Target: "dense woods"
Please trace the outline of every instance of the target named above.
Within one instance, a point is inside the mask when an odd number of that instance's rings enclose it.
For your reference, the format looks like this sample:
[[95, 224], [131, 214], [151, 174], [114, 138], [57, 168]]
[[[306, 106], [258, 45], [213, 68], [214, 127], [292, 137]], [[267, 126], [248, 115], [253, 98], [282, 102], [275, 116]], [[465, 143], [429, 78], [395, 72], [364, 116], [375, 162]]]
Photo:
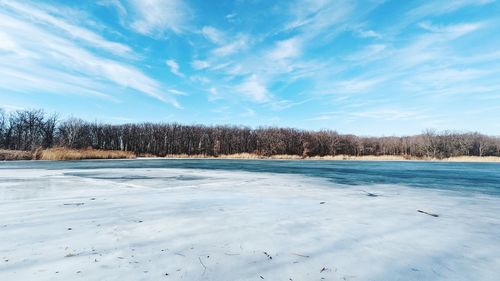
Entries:
[[159, 156], [178, 154], [217, 156], [240, 153], [252, 153], [265, 156], [283, 154], [304, 156], [350, 155], [354, 156], [373, 155], [397, 155], [419, 157], [444, 158], [458, 156], [500, 156], [500, 138], [477, 133], [437, 132], [428, 130], [419, 135], [399, 137], [364, 137], [342, 134], [330, 130], [308, 131], [289, 128], [253, 128], [237, 126], [221, 126], [183, 125], [175, 123], [149, 123], [114, 125], [85, 121], [78, 119], [58, 120], [57, 116], [47, 114], [40, 110], [24, 110], [10, 113], [0, 112], [0, 149], [31, 151], [41, 148], [59, 147], [130, 151], [139, 154], [153, 154]]

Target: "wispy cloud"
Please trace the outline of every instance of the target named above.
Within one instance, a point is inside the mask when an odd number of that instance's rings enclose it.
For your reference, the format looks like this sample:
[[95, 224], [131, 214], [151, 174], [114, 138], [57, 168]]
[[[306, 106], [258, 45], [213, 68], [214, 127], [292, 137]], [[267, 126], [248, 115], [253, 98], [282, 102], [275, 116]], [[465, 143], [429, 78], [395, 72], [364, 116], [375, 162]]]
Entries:
[[429, 117], [425, 115], [422, 111], [419, 111], [408, 109], [382, 108], [381, 109], [369, 110], [365, 111], [353, 112], [350, 113], [352, 116], [364, 118], [382, 119], [387, 120], [397, 120], [408, 119], [415, 120], [429, 118]]
[[383, 107], [379, 107], [379, 108], [355, 111], [351, 110], [342, 110], [329, 112], [325, 112], [318, 114], [314, 117], [309, 118], [310, 121], [314, 121], [329, 120], [340, 118], [347, 118], [351, 120], [360, 119], [364, 119], [368, 118], [374, 120], [416, 120], [423, 120], [432, 119], [432, 116], [428, 114], [425, 110], [408, 107], [403, 108]]
[[[144, 94], [175, 106], [179, 106], [178, 102], [170, 95], [162, 90], [163, 86], [157, 81], [149, 77], [140, 70], [129, 64], [94, 52], [91, 47], [85, 47], [74, 41], [83, 40], [91, 42], [106, 49], [118, 46], [123, 50], [133, 55], [130, 48], [125, 45], [112, 42], [96, 35], [92, 31], [82, 27], [78, 27], [61, 19], [54, 20], [44, 9], [33, 6], [18, 8], [10, 5], [8, 9], [0, 10], [0, 30], [2, 30], [2, 37], [7, 38], [9, 43], [0, 45], [2, 49], [0, 64], [0, 88], [18, 92], [29, 91], [36, 89], [42, 92], [63, 93], [98, 96], [108, 98], [115, 96], [122, 89], [127, 89]], [[80, 35], [73, 35], [78, 31]]]
[[333, 94], [356, 93], [372, 91], [374, 87], [385, 81], [389, 79], [389, 77], [379, 76], [375, 78], [356, 78], [348, 80], [341, 80], [333, 83], [330, 88], [332, 88], [326, 92]]
[[450, 25], [434, 25], [430, 22], [422, 22], [418, 25], [428, 31], [446, 36], [445, 39], [454, 39], [472, 32], [477, 30], [483, 26], [483, 24], [479, 22], [469, 23], [465, 23]]
[[231, 42], [223, 45], [213, 50], [212, 53], [213, 55], [218, 57], [222, 57], [234, 54], [238, 52], [247, 47], [249, 43], [249, 39], [248, 36], [240, 34]]
[[251, 108], [247, 108], [242, 112], [244, 113], [239, 114], [243, 117], [252, 117], [256, 116], [256, 112], [252, 109]]
[[497, 0], [459, 0], [451, 1], [443, 0], [439, 0], [428, 3], [422, 5], [415, 8], [408, 12], [408, 16], [412, 17], [433, 16], [441, 15], [451, 13], [460, 9], [465, 8], [471, 6], [480, 6], [489, 4], [494, 2]]
[[61, 19], [64, 15], [58, 13], [57, 9], [51, 9], [47, 6], [38, 5], [34, 4], [30, 5], [26, 5], [18, 2], [6, 1], [2, 1], [0, 5], [10, 10], [14, 13], [23, 15], [24, 18], [32, 22], [41, 26], [47, 25], [54, 29], [65, 33], [69, 37], [79, 40], [91, 47], [101, 48], [109, 52], [120, 55], [131, 55], [132, 51], [129, 46], [119, 43], [107, 40], [100, 35], [92, 31]]
[[180, 76], [178, 77], [182, 77], [186, 76], [184, 74], [180, 72], [180, 68], [178, 64], [175, 60], [171, 59], [167, 59], [169, 60], [166, 60], [166, 64], [170, 69], [171, 72], [175, 75]]
[[255, 101], [260, 102], [264, 102], [268, 100], [269, 98], [269, 93], [266, 87], [262, 81], [254, 74], [249, 77], [236, 88], [239, 92]]
[[222, 44], [226, 41], [225, 34], [221, 31], [213, 27], [209, 26], [204, 26], [201, 31], [203, 36], [212, 42], [216, 44]]
[[205, 69], [209, 67], [210, 67], [210, 63], [206, 61], [202, 60], [193, 60], [191, 64], [194, 69], [199, 70]]
[[268, 57], [273, 60], [281, 60], [291, 58], [293, 58], [299, 55], [302, 42], [301, 41], [298, 37], [294, 37], [286, 40], [279, 41], [275, 43], [275, 47], [268, 53]]
[[14, 112], [19, 110], [23, 110], [26, 109], [25, 107], [13, 105], [7, 104], [2, 104], [0, 107], [0, 114], [1, 114], [3, 110], [3, 112], [8, 113]]
[[348, 1], [342, 1], [332, 2], [321, 0], [300, 0], [290, 2], [290, 8], [291, 20], [285, 25], [285, 30], [301, 29], [306, 30], [307, 33], [315, 35], [319, 32], [321, 32], [326, 29], [343, 20], [349, 13], [354, 6]]
[[371, 61], [380, 57], [380, 55], [383, 55], [385, 50], [386, 50], [387, 46], [383, 44], [371, 44], [373, 45], [368, 45], [361, 50], [357, 52], [355, 52], [345, 57], [346, 59], [347, 60], [352, 61], [367, 62]]
[[192, 13], [190, 8], [183, 0], [123, 0], [124, 2], [115, 3], [114, 5], [119, 11], [122, 17], [122, 21], [126, 24], [133, 30], [141, 34], [156, 37], [162, 36], [167, 32], [181, 33], [188, 29], [187, 27]]
[[378, 33], [372, 30], [366, 30], [359, 28], [355, 29], [354, 30], [355, 34], [362, 38], [381, 38], [382, 36]]

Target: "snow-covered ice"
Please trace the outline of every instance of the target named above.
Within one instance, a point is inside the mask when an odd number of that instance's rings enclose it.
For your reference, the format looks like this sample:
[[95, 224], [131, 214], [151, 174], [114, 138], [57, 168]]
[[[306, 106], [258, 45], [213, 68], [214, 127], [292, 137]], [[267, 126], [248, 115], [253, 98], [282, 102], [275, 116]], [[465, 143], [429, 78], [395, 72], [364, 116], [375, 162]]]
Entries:
[[[290, 281], [313, 280], [500, 280], [500, 197], [491, 195], [473, 194], [390, 185], [343, 186], [321, 179], [297, 175], [211, 170], [157, 169], [93, 169], [72, 170], [0, 169], [0, 280], [286, 280]], [[417, 211], [440, 215], [435, 217]]]

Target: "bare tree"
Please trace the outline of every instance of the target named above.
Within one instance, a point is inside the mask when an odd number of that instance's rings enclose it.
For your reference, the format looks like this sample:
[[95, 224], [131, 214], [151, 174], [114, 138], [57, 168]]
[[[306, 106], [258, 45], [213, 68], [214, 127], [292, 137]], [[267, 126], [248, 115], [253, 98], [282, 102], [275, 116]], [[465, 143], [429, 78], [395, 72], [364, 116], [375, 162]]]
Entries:
[[57, 115], [47, 116], [42, 110], [26, 110], [9, 113], [0, 110], [0, 147], [9, 149], [32, 150], [43, 147], [59, 146], [73, 148], [86, 148], [133, 151], [140, 154], [145, 153], [163, 156], [169, 154], [201, 154], [213, 156], [237, 153], [253, 153], [264, 155], [288, 154], [301, 156], [352, 155], [392, 155], [440, 158], [455, 156], [500, 156], [500, 138], [476, 133], [460, 133], [448, 131], [440, 132], [429, 129], [418, 135], [399, 137], [360, 137], [353, 135], [343, 135], [333, 131], [309, 131], [286, 128], [271, 127], [252, 129], [247, 127], [227, 126], [182, 125], [175, 123], [149, 123], [114, 125], [91, 122], [73, 118], [58, 123]]

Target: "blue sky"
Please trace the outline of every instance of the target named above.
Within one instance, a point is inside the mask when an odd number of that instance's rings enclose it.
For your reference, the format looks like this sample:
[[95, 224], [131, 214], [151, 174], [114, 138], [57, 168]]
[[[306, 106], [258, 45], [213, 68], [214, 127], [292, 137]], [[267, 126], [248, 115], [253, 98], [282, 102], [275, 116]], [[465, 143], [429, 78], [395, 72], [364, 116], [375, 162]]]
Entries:
[[62, 118], [70, 116], [114, 123], [152, 121], [213, 124], [238, 124], [252, 126], [281, 126], [308, 129], [333, 129], [343, 133], [366, 135], [402, 135], [418, 133], [427, 128], [477, 131], [500, 136], [500, 2], [493, 0], [414, 1], [353, 0], [349, 1], [306, 0], [276, 1], [263, 0], [205, 1], [157, 0], [18, 1], [0, 0], [0, 107], [7, 111], [25, 108], [42, 108], [49, 112], [58, 112]]

